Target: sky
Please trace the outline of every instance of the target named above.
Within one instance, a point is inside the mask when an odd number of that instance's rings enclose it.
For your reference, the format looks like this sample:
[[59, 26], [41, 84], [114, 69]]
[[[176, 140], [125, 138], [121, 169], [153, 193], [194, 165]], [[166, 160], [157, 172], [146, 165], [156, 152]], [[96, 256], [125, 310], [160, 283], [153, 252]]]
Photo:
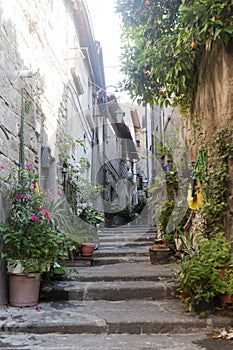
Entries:
[[101, 46], [103, 50], [103, 57], [104, 61], [105, 71], [106, 86], [112, 85], [116, 85], [121, 80], [120, 67], [120, 59], [119, 61], [121, 43], [120, 36], [120, 21], [119, 17], [115, 12], [115, 6], [116, 0], [86, 0], [90, 15], [94, 33], [95, 40], [99, 41]]

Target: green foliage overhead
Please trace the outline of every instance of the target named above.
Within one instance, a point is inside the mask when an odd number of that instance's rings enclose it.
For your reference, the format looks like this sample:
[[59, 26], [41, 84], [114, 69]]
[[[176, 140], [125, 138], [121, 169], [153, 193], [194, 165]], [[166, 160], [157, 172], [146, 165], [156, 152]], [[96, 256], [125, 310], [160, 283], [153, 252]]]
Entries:
[[233, 34], [233, 0], [122, 0], [118, 0], [116, 8], [122, 19], [122, 35], [123, 43], [121, 60], [122, 64], [122, 71], [125, 77], [122, 83], [122, 88], [129, 91], [132, 98], [137, 100], [139, 104], [143, 102], [154, 104], [168, 105], [172, 103], [186, 108], [190, 105], [196, 90], [198, 79], [198, 68], [203, 51], [211, 49], [213, 43], [217, 41], [226, 45]]

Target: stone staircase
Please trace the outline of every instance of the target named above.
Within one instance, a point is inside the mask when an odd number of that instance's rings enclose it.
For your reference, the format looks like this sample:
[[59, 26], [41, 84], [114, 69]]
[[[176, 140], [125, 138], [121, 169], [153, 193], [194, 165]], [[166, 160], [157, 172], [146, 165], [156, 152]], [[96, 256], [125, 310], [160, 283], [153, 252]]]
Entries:
[[111, 229], [105, 229], [99, 233], [99, 246], [94, 255], [93, 264], [89, 266], [77, 267], [78, 272], [72, 272], [72, 267], [66, 267], [70, 272], [53, 286], [44, 286], [41, 290], [41, 296], [39, 307], [21, 309], [9, 307], [0, 313], [0, 348], [9, 349], [78, 349], [82, 348], [104, 350], [128, 349], [132, 350], [173, 349], [185, 350], [206, 349], [203, 344], [207, 342], [212, 346], [207, 349], [215, 349], [215, 345], [208, 335], [214, 328], [225, 327], [231, 324], [231, 320], [228, 316], [212, 315], [204, 320], [191, 316], [186, 309], [175, 296], [176, 287], [171, 281], [170, 274], [177, 269], [177, 264], [161, 265], [151, 265], [149, 258], [149, 247], [153, 241], [155, 233], [147, 226], [127, 226]]

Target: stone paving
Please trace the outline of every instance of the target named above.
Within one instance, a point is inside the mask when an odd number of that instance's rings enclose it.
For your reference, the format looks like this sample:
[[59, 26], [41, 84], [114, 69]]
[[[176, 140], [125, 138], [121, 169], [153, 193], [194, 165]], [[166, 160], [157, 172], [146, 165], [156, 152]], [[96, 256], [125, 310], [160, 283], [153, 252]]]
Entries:
[[116, 229], [107, 229], [99, 235], [99, 248], [95, 252], [92, 266], [77, 267], [78, 273], [67, 267], [67, 275], [53, 286], [43, 285], [41, 289], [40, 302], [37, 307], [22, 308], [4, 307], [0, 308], [0, 348], [7, 349], [82, 349], [85, 345], [85, 349], [112, 350], [120, 349], [135, 350], [169, 349], [190, 350], [203, 349], [210, 350], [214, 349], [233, 350], [233, 340], [214, 340], [211, 336], [215, 330], [219, 330], [233, 324], [233, 314], [230, 310], [219, 312], [202, 319], [189, 314], [187, 308], [175, 297], [176, 287], [171, 280], [171, 273], [177, 270], [177, 263], [172, 263], [165, 265], [152, 265], [149, 260], [148, 248], [154, 237], [147, 227], [125, 227]]

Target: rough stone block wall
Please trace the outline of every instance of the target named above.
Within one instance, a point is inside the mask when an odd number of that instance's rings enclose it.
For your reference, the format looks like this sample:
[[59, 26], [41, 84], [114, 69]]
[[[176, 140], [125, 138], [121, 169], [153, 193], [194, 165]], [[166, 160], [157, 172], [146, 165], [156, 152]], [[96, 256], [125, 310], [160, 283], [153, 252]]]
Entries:
[[[22, 94], [24, 101], [31, 101], [32, 105], [29, 113], [25, 118], [25, 161], [32, 164], [40, 170], [40, 156], [41, 146], [48, 146], [51, 150], [52, 159], [56, 162], [58, 161], [58, 145], [64, 137], [66, 125], [67, 86], [69, 77], [69, 68], [70, 62], [68, 58], [76, 55], [69, 49], [78, 45], [77, 36], [72, 19], [72, 14], [69, 8], [65, 6], [65, 1], [46, 1], [40, 0], [36, 1], [24, 0], [19, 1], [15, 0], [2, 0], [0, 4], [0, 43], [1, 47], [0, 56], [0, 124], [4, 125], [9, 137], [9, 141], [0, 129], [0, 164], [6, 166], [19, 164], [20, 129], [22, 112]], [[19, 70], [30, 70], [38, 73], [30, 78], [20, 79]], [[56, 179], [56, 167], [53, 167], [53, 174], [50, 174], [52, 178]]]
[[[216, 43], [211, 50], [204, 53], [200, 67], [199, 76], [199, 83], [193, 113], [188, 119], [183, 120], [184, 127], [183, 131], [183, 135], [189, 148], [192, 161], [196, 161], [199, 147], [211, 139], [216, 131], [225, 128], [233, 127], [233, 43], [232, 39], [226, 47]], [[228, 198], [228, 212], [225, 218], [225, 231], [228, 237], [232, 239], [233, 235], [233, 222], [232, 199]], [[232, 161], [228, 162], [230, 180], [229, 189], [233, 195], [233, 166]]]
[[198, 149], [203, 142], [210, 140], [217, 129], [222, 129], [226, 127], [233, 126], [233, 53], [233, 40], [231, 40], [226, 48], [216, 43], [211, 50], [204, 53], [202, 60], [199, 73], [199, 84], [195, 102], [194, 110], [191, 117], [185, 121], [185, 129], [184, 133], [186, 141], [189, 147], [192, 159], [195, 160], [197, 156]]

